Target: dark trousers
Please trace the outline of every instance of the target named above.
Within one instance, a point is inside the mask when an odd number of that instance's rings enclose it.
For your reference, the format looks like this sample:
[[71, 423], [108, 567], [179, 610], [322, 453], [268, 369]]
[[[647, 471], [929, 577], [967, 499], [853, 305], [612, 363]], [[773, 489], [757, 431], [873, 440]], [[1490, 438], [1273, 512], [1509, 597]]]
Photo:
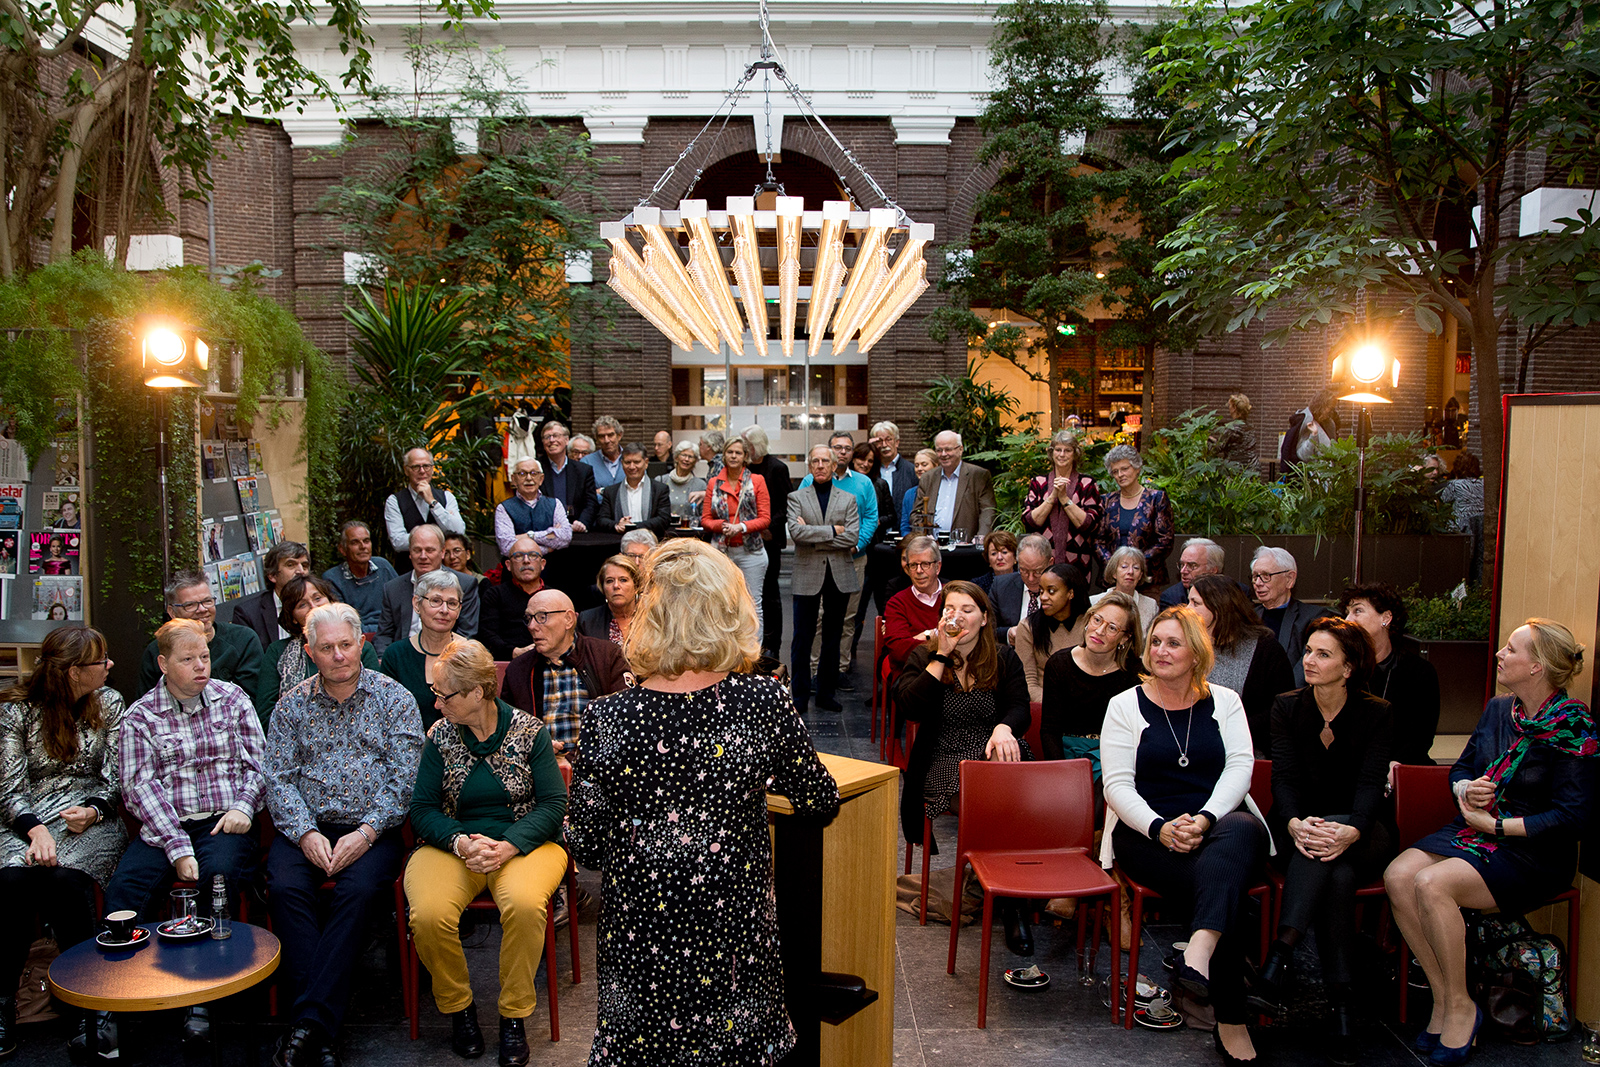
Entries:
[[[162, 849], [152, 846], [139, 837], [129, 843], [105, 892], [105, 911], [133, 910], [139, 913], [141, 922], [151, 921], [161, 902], [160, 897], [176, 879], [175, 871]], [[242, 834], [210, 833], [219, 817], [181, 823], [190, 839], [199, 868], [200, 906], [202, 916], [208, 914], [210, 885], [215, 874], [223, 874], [231, 896], [235, 896], [254, 873], [256, 864], [257, 838], [254, 828]]]
[[[1279, 929], [1289, 928], [1299, 934], [1314, 928], [1325, 983], [1330, 986], [1352, 984], [1354, 947], [1357, 934], [1355, 891], [1378, 877], [1396, 853], [1393, 836], [1385, 824], [1375, 821], [1366, 834], [1336, 859], [1328, 862], [1306, 858], [1289, 841], [1287, 851], [1280, 845], [1279, 860], [1286, 860], [1283, 906]], [[1324, 816], [1331, 821], [1346, 822], [1348, 816]]]
[[[762, 647], [770, 650], [775, 657], [781, 655], [783, 627], [779, 581], [782, 553], [775, 538], [764, 543], [768, 561], [761, 592], [764, 635], [762, 641]], [[775, 516], [775, 521], [783, 521]]]
[[[319, 908], [320, 888], [331, 879], [323, 869], [309, 861], [298, 845], [280, 834], [274, 838], [267, 860], [270, 911], [296, 997], [291, 1017], [293, 1025], [317, 1024], [331, 1037], [336, 1036], [348, 1005], [352, 973], [364, 948], [369, 914], [374, 905], [390, 896], [404, 852], [398, 831], [385, 832], [367, 853], [332, 877], [333, 886], [324, 908]], [[318, 828], [333, 845], [355, 827], [320, 823]]]
[[1117, 862], [1133, 880], [1160, 893], [1173, 908], [1191, 911], [1190, 932], [1209, 928], [1222, 934], [1209, 965], [1209, 982], [1216, 1022], [1240, 1025], [1248, 1021], [1244, 981], [1245, 946], [1251, 942], [1251, 926], [1244, 907], [1248, 890], [1257, 882], [1268, 839], [1266, 828], [1246, 809], [1223, 816], [1195, 852], [1177, 853], [1120, 822], [1112, 834]]
[[836, 690], [844, 616], [850, 594], [838, 590], [830, 570], [825, 572], [821, 592], [815, 595], [793, 595], [794, 627], [791, 649], [791, 680], [796, 706], [808, 704], [813, 689], [810, 671], [810, 652], [817, 626], [818, 604], [822, 605], [822, 640], [814, 689], [820, 697], [831, 699]]
[[34, 918], [38, 917], [51, 928], [62, 952], [91, 937], [95, 926], [95, 883], [90, 875], [76, 867], [0, 867], [0, 912], [5, 918], [0, 928], [0, 987], [6, 995], [15, 995], [31, 945], [36, 935]]

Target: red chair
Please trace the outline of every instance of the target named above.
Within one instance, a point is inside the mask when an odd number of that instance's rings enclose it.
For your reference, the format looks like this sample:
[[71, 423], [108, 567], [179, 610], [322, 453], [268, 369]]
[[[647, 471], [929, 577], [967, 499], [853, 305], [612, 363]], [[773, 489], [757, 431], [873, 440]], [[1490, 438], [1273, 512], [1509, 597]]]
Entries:
[[[969, 863], [983, 891], [979, 986], [978, 1026], [985, 1029], [994, 896], [1028, 899], [1108, 897], [1114, 915], [1120, 911], [1120, 886], [1088, 855], [1094, 839], [1094, 810], [1091, 764], [1086, 758], [1062, 761], [1006, 763], [967, 760], [960, 764], [960, 792], [964, 802], [960, 812], [953, 901], [960, 902], [965, 868]], [[947, 973], [954, 974], [960, 928], [959, 913], [952, 916]], [[1078, 963], [1082, 974], [1086, 908], [1078, 908]], [[1120, 959], [1118, 924], [1112, 921], [1110, 931], [1113, 961]], [[1113, 1021], [1117, 1016], [1117, 998], [1112, 998]], [[1098, 929], [1092, 953], [1098, 952]]]
[[[1418, 765], [1399, 765], [1394, 769], [1395, 785], [1394, 792], [1397, 831], [1403, 848], [1451, 822], [1460, 811], [1449, 787], [1450, 766]], [[1399, 1022], [1407, 1022], [1408, 981], [1410, 952], [1402, 936], [1398, 941]]]
[[1041, 726], [1042, 704], [1038, 702], [1031, 702], [1030, 707], [1030, 724], [1025, 733], [1025, 740], [1029, 747], [1033, 760], [1043, 760], [1041, 736]]
[[496, 673], [497, 689], [503, 696], [505, 675], [510, 661], [502, 661], [496, 660], [494, 663]]
[[[922, 871], [922, 886], [920, 894], [919, 924], [925, 926], [927, 922], [927, 903], [932, 837], [932, 821], [925, 816], [923, 820], [923, 836], [921, 846], [923, 850]], [[908, 840], [906, 846], [905, 874], [910, 875], [912, 868], [914, 842]], [[959, 795], [951, 799], [950, 811], [959, 815]], [[958, 910], [958, 898], [953, 898], [952, 908]]]

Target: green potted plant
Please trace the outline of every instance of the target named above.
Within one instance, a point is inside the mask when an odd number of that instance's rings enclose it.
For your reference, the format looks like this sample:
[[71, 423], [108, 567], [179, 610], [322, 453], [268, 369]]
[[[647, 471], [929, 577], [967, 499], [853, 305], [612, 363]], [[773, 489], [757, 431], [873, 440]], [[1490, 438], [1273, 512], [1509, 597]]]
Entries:
[[1418, 596], [1416, 586], [1407, 592], [1408, 634], [1418, 641], [1439, 676], [1441, 697], [1440, 733], [1470, 733], [1479, 719], [1493, 675], [1494, 643], [1491, 628], [1491, 597], [1483, 586], [1468, 590], [1464, 584], [1448, 595], [1428, 597]]

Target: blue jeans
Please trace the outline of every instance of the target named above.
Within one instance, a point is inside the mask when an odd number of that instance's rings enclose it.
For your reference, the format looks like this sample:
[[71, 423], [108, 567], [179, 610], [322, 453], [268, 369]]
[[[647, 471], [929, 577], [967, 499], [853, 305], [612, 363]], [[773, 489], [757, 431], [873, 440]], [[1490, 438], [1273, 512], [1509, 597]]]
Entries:
[[[223, 874], [231, 897], [236, 899], [246, 880], [253, 876], [256, 863], [257, 837], [254, 826], [244, 834], [210, 833], [219, 817], [180, 823], [189, 836], [199, 868], [198, 883], [201, 889], [201, 915], [208, 914], [210, 885], [215, 874]], [[152, 919], [152, 903], [159, 909], [160, 897], [177, 878], [163, 850], [147, 843], [140, 837], [129, 842], [105, 892], [105, 911], [136, 910], [142, 923]]]

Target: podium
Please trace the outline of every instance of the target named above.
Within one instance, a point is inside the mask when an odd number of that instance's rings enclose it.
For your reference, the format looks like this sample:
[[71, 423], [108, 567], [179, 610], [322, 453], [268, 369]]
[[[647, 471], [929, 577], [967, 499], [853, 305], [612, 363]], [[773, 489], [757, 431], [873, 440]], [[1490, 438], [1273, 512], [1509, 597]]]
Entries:
[[786, 797], [768, 795], [774, 847], [774, 882], [783, 953], [786, 1005], [797, 1032], [797, 1047], [781, 1062], [788, 1067], [891, 1067], [894, 1030], [895, 868], [898, 837], [898, 768], [822, 753], [820, 759], [836, 780], [842, 802], [838, 816], [825, 826], [819, 819], [795, 815]]

